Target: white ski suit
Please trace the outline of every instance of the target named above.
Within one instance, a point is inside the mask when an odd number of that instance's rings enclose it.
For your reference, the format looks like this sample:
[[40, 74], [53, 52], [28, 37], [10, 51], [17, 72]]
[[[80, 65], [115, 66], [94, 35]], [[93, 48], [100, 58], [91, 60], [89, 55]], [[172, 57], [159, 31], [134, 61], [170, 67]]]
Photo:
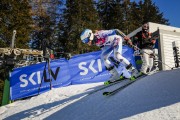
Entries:
[[106, 67], [112, 75], [112, 78], [111, 76], [110, 81], [113, 81], [119, 79], [120, 76], [114, 66], [112, 66], [112, 62], [113, 61], [109, 60], [110, 55], [114, 52], [114, 59], [122, 63], [126, 66], [130, 65], [130, 63], [126, 58], [122, 56], [122, 44], [124, 40], [125, 39], [121, 36], [116, 34], [118, 33], [117, 32], [114, 28], [114, 30], [104, 30], [96, 31], [98, 32], [94, 33], [95, 39], [95, 44], [101, 48], [102, 49], [101, 58], [103, 60]]

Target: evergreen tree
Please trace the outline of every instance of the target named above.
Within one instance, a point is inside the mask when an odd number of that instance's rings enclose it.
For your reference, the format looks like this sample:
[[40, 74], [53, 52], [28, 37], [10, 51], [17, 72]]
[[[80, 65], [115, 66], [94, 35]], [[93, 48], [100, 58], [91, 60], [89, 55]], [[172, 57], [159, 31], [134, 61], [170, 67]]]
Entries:
[[129, 34], [128, 33], [132, 31], [130, 31], [131, 21], [131, 15], [130, 17], [131, 9], [131, 4], [130, 0], [123, 0], [122, 5], [124, 20], [124, 24], [123, 22], [124, 28], [123, 26], [122, 30], [125, 34]]
[[[22, 48], [28, 48], [28, 43], [30, 39], [30, 33], [32, 29], [32, 26], [33, 22], [31, 16], [31, 12], [30, 10], [31, 8], [28, 2], [28, 0], [20, 0], [22, 1], [16, 0], [1, 0], [0, 3], [0, 47], [9, 47], [10, 45], [13, 33], [13, 30], [16, 30], [17, 32], [15, 43], [15, 47]], [[0, 101], [2, 101], [2, 94], [4, 86], [4, 80], [7, 79], [9, 74], [10, 66], [8, 66], [0, 65]]]
[[47, 43], [48, 47], [54, 48], [54, 45], [55, 47], [57, 43], [58, 29], [58, 24], [60, 17], [60, 9], [59, 9], [62, 4], [61, 0], [50, 0], [46, 1], [40, 0], [39, 1], [35, 0], [31, 0], [32, 9], [33, 15], [33, 19], [35, 22], [35, 28], [32, 34], [32, 41], [31, 47], [37, 49], [42, 49], [44, 43]]
[[110, 23], [109, 25], [110, 20], [108, 19], [112, 19], [109, 17], [113, 15], [110, 14], [112, 14], [113, 4], [114, 4], [114, 0], [99, 0], [97, 3], [97, 10], [100, 17], [100, 20], [104, 29], [109, 29]]
[[144, 23], [147, 22], [153, 22], [163, 24], [169, 24], [167, 19], [163, 18], [163, 13], [161, 13], [156, 5], [150, 0], [144, 0], [144, 2], [140, 1], [138, 3], [134, 2], [136, 1], [130, 2], [130, 0], [98, 0], [97, 3], [97, 10], [100, 16], [100, 19], [103, 25], [104, 29], [110, 29], [117, 28], [127, 34], [139, 27]]
[[122, 5], [121, 3], [123, 2], [120, 0], [111, 0], [109, 1], [105, 0], [101, 0], [97, 2], [97, 10], [99, 14], [102, 24], [105, 30], [106, 29], [114, 29], [114, 28], [118, 29], [122, 29], [124, 26], [123, 27], [124, 19]]
[[135, 2], [131, 2], [131, 7], [129, 15], [130, 13], [129, 17], [130, 15], [130, 19], [129, 22], [130, 20], [129, 28], [129, 32], [130, 32], [136, 29], [142, 25], [143, 24], [142, 20], [143, 22], [142, 12], [140, 8], [140, 5], [139, 4]]
[[66, 8], [64, 12], [63, 22], [62, 20], [61, 25], [62, 27], [63, 25], [63, 32], [62, 30], [63, 35], [61, 38], [60, 42], [65, 41], [63, 42], [65, 45], [65, 50], [74, 54], [84, 53], [85, 52], [90, 51], [97, 50], [97, 47], [90, 47], [82, 43], [80, 39], [80, 35], [83, 30], [87, 28], [90, 29], [95, 30], [100, 28], [99, 20], [97, 12], [94, 7], [93, 1], [91, 0], [67, 0], [66, 3]]
[[163, 13], [159, 11], [159, 8], [155, 5], [156, 4], [151, 1], [153, 0], [144, 0], [144, 2], [140, 1], [138, 4], [139, 6], [137, 8], [139, 13], [137, 14], [135, 15], [137, 15], [136, 18], [138, 18], [141, 23], [142, 24], [148, 22], [152, 22], [157, 23], [164, 24], [168, 25], [169, 23], [168, 24], [168, 19], [166, 19], [163, 17]]
[[53, 31], [51, 28], [51, 24], [50, 17], [45, 15], [41, 16], [36, 16], [37, 29], [33, 30], [32, 35], [32, 39], [31, 43], [32, 42], [31, 46], [32, 48], [41, 50], [43, 49], [43, 45], [50, 45], [50, 37]]
[[0, 42], [2, 46], [9, 46], [10, 44], [13, 32], [13, 30], [15, 30], [17, 31], [16, 42], [15, 40], [16, 47], [22, 48], [26, 48], [28, 47], [28, 43], [30, 38], [29, 35], [32, 29], [32, 20], [30, 10], [31, 8], [28, 2], [28, 0], [19, 1], [9, 0], [1, 0], [0, 3], [0, 25], [1, 23], [0, 30], [0, 38], [1, 42]]

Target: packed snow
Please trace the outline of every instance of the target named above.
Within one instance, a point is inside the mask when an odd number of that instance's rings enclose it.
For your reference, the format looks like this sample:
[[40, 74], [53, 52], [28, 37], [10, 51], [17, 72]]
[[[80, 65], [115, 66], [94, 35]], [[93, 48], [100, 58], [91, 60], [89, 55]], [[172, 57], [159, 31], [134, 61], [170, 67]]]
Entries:
[[122, 82], [100, 91], [92, 92], [104, 86], [102, 82], [99, 83], [74, 85], [53, 89], [50, 91], [34, 97], [24, 100], [20, 100], [5, 106], [0, 107], [0, 119], [11, 120], [29, 119], [62, 120], [118, 120], [122, 119], [127, 120], [180, 120], [180, 69], [175, 69], [177, 70], [163, 71], [159, 72], [149, 76], [143, 78], [137, 81], [114, 95], [110, 96], [104, 96], [101, 94], [105, 91], [112, 90], [126, 83], [127, 81]]

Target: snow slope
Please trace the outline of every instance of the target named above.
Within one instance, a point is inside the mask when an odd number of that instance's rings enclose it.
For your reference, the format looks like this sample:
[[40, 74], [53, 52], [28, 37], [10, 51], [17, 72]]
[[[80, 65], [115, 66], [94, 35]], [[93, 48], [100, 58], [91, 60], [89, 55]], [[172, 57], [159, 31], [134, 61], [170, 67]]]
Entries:
[[100, 91], [90, 94], [93, 90], [97, 89], [103, 85], [103, 83], [84, 84], [78, 85], [74, 85], [66, 87], [58, 88], [52, 90], [46, 93], [31, 98], [26, 100], [17, 101], [11, 104], [1, 107], [0, 108], [0, 119], [11, 120], [27, 119], [31, 119], [60, 120], [118, 120], [122, 119], [133, 120], [165, 120], [163, 119], [172, 120], [180, 120], [180, 69], [175, 69], [177, 70], [164, 71], [145, 77], [112, 96], [102, 96], [102, 92], [108, 90], [113, 89], [128, 81], [120, 83], [104, 90]]

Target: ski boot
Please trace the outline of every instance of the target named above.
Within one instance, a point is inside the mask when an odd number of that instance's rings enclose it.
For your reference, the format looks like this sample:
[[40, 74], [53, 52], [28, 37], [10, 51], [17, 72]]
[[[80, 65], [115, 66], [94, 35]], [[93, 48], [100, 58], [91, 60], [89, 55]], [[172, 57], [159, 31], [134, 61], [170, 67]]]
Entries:
[[147, 73], [139, 72], [139, 76], [147, 75]]
[[129, 79], [132, 81], [136, 80], [137, 79], [133, 76], [132, 75]]
[[124, 80], [126, 78], [123, 76], [123, 72], [120, 76], [120, 80]]
[[109, 80], [105, 82], [104, 81], [104, 85], [108, 85], [113, 82], [120, 79], [119, 77], [119, 73], [117, 71], [114, 66], [106, 70], [110, 70], [108, 71], [112, 74]]
[[135, 68], [131, 65], [133, 64], [129, 64], [126, 68], [131, 74], [131, 77], [129, 79], [133, 81], [133, 80], [137, 80], [135, 79], [140, 76], [140, 72]]
[[126, 79], [123, 75], [122, 73], [119, 78], [117, 80], [111, 81], [109, 80], [105, 82], [104, 81], [104, 85], [108, 85], [112, 83], [120, 81]]

